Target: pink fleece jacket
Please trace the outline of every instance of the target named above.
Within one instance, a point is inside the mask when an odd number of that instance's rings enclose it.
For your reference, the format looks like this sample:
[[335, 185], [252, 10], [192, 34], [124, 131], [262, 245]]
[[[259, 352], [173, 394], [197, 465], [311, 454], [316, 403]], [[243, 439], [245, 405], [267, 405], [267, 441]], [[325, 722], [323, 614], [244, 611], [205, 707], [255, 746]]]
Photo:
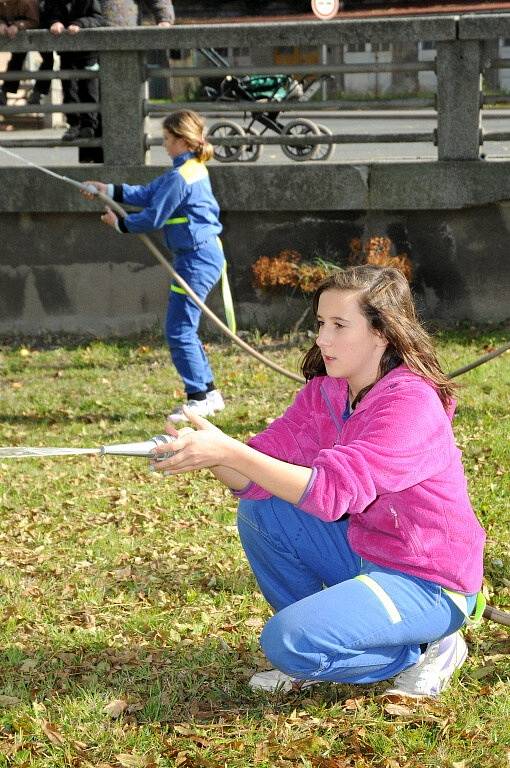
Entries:
[[[313, 378], [297, 395], [293, 404], [265, 430], [250, 440], [249, 444], [261, 452], [297, 465], [311, 467], [313, 471], [309, 484], [297, 505], [302, 510], [330, 523], [349, 513], [348, 537], [353, 550], [364, 558], [382, 566], [396, 569], [464, 593], [476, 593], [481, 587], [485, 535], [471, 507], [460, 452], [455, 443], [451, 423], [455, 405], [447, 414], [432, 384], [400, 365], [381, 379], [362, 400], [347, 421], [342, 421], [347, 395], [347, 381], [326, 376]], [[271, 496], [255, 483], [235, 494], [242, 498], [263, 499]]]

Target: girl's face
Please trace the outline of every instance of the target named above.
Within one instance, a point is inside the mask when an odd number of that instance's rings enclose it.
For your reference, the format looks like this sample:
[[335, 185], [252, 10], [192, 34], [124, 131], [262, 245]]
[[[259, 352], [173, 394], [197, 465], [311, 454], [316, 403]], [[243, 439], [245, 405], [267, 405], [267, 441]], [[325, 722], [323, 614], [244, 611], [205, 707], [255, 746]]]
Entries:
[[380, 360], [388, 343], [378, 332], [374, 331], [360, 309], [358, 299], [358, 291], [330, 289], [323, 292], [319, 298], [317, 318], [318, 326], [318, 334], [316, 342], [322, 354], [328, 376], [346, 378], [354, 396], [363, 388], [376, 381]]
[[185, 140], [175, 135], [166, 129], [163, 129], [163, 145], [167, 153], [172, 159], [189, 150], [190, 148]]

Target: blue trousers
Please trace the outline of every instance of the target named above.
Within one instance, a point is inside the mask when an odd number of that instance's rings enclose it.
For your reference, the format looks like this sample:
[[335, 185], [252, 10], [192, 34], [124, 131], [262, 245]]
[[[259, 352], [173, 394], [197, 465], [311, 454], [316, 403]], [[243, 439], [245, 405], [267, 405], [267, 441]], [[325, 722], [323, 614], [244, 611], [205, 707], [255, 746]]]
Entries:
[[[326, 523], [275, 497], [261, 501], [241, 500], [238, 513], [238, 526], [242, 544], [263, 595], [276, 612], [261, 632], [261, 646], [266, 656], [275, 667], [297, 679], [354, 683], [370, 683], [390, 678], [414, 664], [420, 656], [420, 644], [431, 642], [454, 632], [463, 625], [465, 617], [437, 584], [362, 560], [351, 548], [346, 537], [348, 520]], [[468, 610], [473, 610], [476, 597], [468, 597]]]
[[[177, 286], [171, 286], [169, 297], [165, 326], [165, 333], [172, 360], [184, 383], [186, 393], [205, 392], [209, 383], [213, 381], [213, 376], [208, 359], [198, 335], [201, 311], [194, 301]], [[174, 257], [174, 267], [203, 302], [220, 277], [224, 261], [223, 251], [219, 239], [214, 238], [201, 246], [196, 250], [183, 253], [176, 253]]]

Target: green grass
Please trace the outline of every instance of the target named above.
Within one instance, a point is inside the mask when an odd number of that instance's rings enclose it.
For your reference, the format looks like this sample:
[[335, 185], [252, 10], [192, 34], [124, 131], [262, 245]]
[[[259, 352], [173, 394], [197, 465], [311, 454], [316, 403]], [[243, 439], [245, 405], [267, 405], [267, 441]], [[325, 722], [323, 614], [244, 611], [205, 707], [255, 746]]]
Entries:
[[[265, 663], [258, 647], [258, 633], [270, 613], [255, 585], [240, 548], [235, 528], [235, 500], [205, 472], [174, 478], [154, 477], [143, 459], [83, 457], [0, 460], [0, 657], [0, 766], [61, 766], [150, 768], [159, 766], [344, 768], [348, 766], [501, 768], [507, 766], [510, 740], [509, 635], [503, 627], [487, 622], [467, 631], [471, 653], [457, 680], [439, 702], [412, 704], [395, 711], [381, 695], [384, 684], [362, 687], [326, 685], [286, 697], [251, 693], [245, 680]], [[161, 341], [93, 343], [48, 349], [0, 348], [0, 445], [81, 446], [144, 439], [163, 430], [164, 414], [183, 392]], [[488, 531], [486, 589], [494, 605], [510, 607], [509, 506], [509, 354], [461, 377], [456, 435], [463, 450], [473, 502]], [[215, 423], [241, 440], [260, 430], [290, 402], [296, 386], [231, 346], [210, 344], [209, 349], [218, 381], [229, 405]], [[457, 368], [505, 340], [502, 332], [459, 331], [439, 335], [441, 357], [448, 371]], [[257, 343], [276, 361], [296, 371], [305, 340], [286, 344], [260, 336]], [[118, 699], [124, 710], [114, 719], [103, 708]]]

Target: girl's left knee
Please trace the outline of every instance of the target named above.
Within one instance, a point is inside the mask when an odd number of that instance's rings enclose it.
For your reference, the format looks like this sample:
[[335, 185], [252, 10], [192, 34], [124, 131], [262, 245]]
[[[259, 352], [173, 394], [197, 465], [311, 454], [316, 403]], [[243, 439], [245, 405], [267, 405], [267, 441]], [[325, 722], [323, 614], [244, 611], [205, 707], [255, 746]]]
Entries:
[[268, 620], [261, 634], [260, 642], [263, 652], [272, 664], [278, 669], [298, 679], [305, 679], [315, 677], [327, 662], [327, 657], [313, 646], [292, 606], [290, 606], [277, 613]]

